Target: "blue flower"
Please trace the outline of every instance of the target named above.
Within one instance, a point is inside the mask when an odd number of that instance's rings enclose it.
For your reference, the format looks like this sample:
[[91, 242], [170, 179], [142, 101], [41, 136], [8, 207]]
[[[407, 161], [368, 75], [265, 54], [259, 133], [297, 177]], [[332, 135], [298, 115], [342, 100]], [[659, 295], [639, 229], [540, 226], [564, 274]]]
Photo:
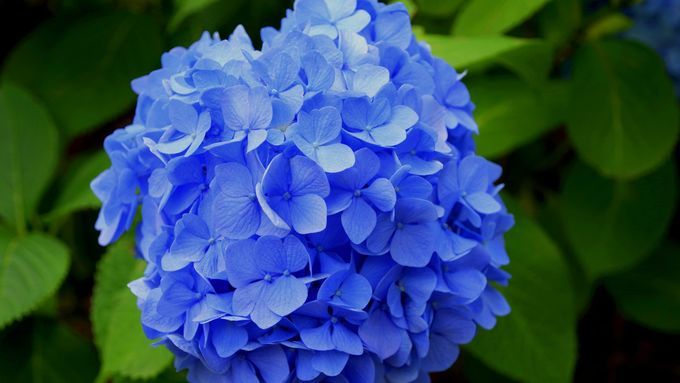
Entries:
[[452, 208], [458, 202], [465, 208], [466, 216], [474, 226], [481, 226], [481, 214], [492, 214], [501, 211], [501, 205], [494, 197], [495, 191], [489, 191], [490, 180], [498, 178], [494, 175], [495, 169], [491, 167], [487, 161], [480, 157], [474, 155], [470, 155], [461, 160], [459, 165], [453, 161], [448, 163], [442, 171], [438, 188], [438, 196], [443, 206], [447, 209]]
[[388, 251], [396, 263], [405, 266], [422, 267], [428, 264], [435, 249], [436, 232], [438, 216], [436, 207], [430, 201], [412, 198], [405, 198], [397, 201], [393, 217], [389, 214], [382, 214], [378, 219], [375, 229], [368, 238], [366, 244], [368, 249], [375, 253], [384, 253]]
[[350, 147], [339, 142], [342, 128], [342, 121], [340, 117], [340, 113], [333, 107], [325, 107], [320, 109], [314, 110], [310, 113], [301, 113], [298, 118], [298, 123], [293, 127], [292, 140], [302, 153], [320, 165], [323, 170], [329, 173], [336, 173], [344, 170], [354, 165], [355, 160], [353, 151]]
[[371, 20], [370, 16], [365, 10], [356, 10], [357, 0], [297, 0], [295, 3], [295, 17], [298, 24], [304, 28], [309, 28], [309, 33], [312, 35], [322, 34], [334, 39], [338, 36], [338, 31], [345, 31], [360, 32]]
[[297, 0], [278, 28], [264, 28], [261, 33], [263, 46], [257, 50], [241, 25], [226, 39], [206, 33], [188, 48], [174, 48], [161, 57], [161, 68], [131, 83], [138, 97], [133, 124], [110, 135], [103, 143], [112, 165], [90, 184], [102, 205], [96, 224], [102, 246], [113, 242], [131, 227], [141, 204], [141, 221], [136, 231], [137, 251], [147, 264], [143, 277], [128, 284], [137, 299], [145, 334], [174, 353], [176, 369], [185, 370], [191, 383], [238, 382], [425, 382], [429, 372], [447, 369], [479, 327], [490, 328], [511, 309], [497, 288], [509, 284], [504, 235], [515, 223], [499, 197], [501, 168], [476, 155], [474, 138], [478, 128], [472, 115], [474, 106], [462, 76], [415, 39], [404, 4], [385, 5], [376, 0]]
[[227, 248], [226, 257], [227, 278], [230, 284], [236, 288], [233, 300], [233, 307], [235, 315], [248, 317], [259, 327], [263, 329], [270, 328], [279, 322], [281, 318], [291, 313], [304, 304], [308, 294], [307, 286], [292, 274], [303, 270], [309, 261], [309, 254], [300, 240], [293, 236], [287, 236], [283, 241], [275, 237], [265, 236], [256, 240], [248, 239], [232, 244]]
[[347, 126], [349, 134], [363, 141], [380, 146], [390, 147], [402, 143], [407, 137], [406, 131], [418, 121], [418, 115], [408, 107], [400, 105], [392, 106], [389, 100], [385, 97], [379, 97], [372, 101], [367, 98], [349, 98], [344, 103], [342, 114], [344, 124]]
[[306, 234], [320, 232], [326, 228], [326, 220], [327, 208], [324, 199], [328, 195], [330, 190], [327, 178], [323, 171], [316, 163], [302, 156], [296, 156], [290, 159], [281, 153], [271, 161], [265, 172], [262, 182], [257, 190], [257, 198], [268, 217], [276, 226], [288, 230], [291, 226], [297, 233]]
[[393, 185], [385, 178], [378, 178], [373, 180], [378, 172], [380, 164], [377, 156], [370, 150], [363, 148], [355, 153], [357, 161], [355, 166], [340, 173], [331, 176], [330, 181], [333, 187], [332, 192], [328, 199], [329, 207], [329, 214], [341, 213], [342, 225], [350, 240], [354, 243], [361, 243], [368, 237], [376, 226], [377, 218], [376, 209], [380, 212], [388, 212], [392, 210], [396, 202], [396, 196]]
[[224, 90], [224, 97], [221, 104], [225, 126], [236, 132], [235, 139], [242, 139], [247, 138], [247, 151], [249, 152], [260, 146], [267, 138], [267, 130], [272, 120], [272, 105], [266, 88], [262, 87], [258, 87], [251, 89], [243, 85], [237, 85]]
[[189, 156], [196, 152], [202, 143], [206, 134], [211, 126], [210, 112], [203, 112], [199, 115], [193, 106], [189, 105], [177, 100], [171, 100], [168, 106], [171, 128], [175, 130], [178, 134], [168, 134], [166, 140], [156, 144], [155, 149], [164, 154], [175, 154], [185, 152], [185, 156]]

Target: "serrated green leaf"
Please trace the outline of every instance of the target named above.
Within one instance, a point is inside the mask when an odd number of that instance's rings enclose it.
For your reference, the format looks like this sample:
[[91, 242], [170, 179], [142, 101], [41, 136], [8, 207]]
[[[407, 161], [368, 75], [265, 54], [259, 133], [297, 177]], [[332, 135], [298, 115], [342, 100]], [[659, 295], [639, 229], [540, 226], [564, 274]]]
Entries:
[[614, 297], [619, 308], [628, 318], [645, 326], [662, 331], [676, 333], [680, 333], [680, 280], [677, 275], [680, 268], [680, 245], [672, 243], [667, 243], [641, 264], [631, 270], [606, 279], [606, 286], [608, 290]]
[[518, 209], [511, 209], [516, 215], [516, 225], [506, 235], [506, 245], [511, 262], [507, 270], [512, 276], [509, 286], [501, 290], [510, 304], [512, 311], [507, 317], [499, 318], [496, 328], [490, 331], [481, 330], [467, 348], [475, 357], [497, 371], [519, 381], [532, 383], [571, 382], [576, 356], [576, 319], [568, 268], [558, 248], [539, 226], [523, 215], [516, 213]]
[[595, 278], [631, 267], [653, 251], [662, 239], [672, 218], [676, 202], [676, 180], [674, 167], [667, 163], [656, 171], [635, 181], [612, 181], [599, 176], [594, 170], [578, 162], [567, 174], [564, 182], [561, 212], [564, 223], [565, 232], [574, 253], [590, 278]]
[[1, 328], [28, 313], [57, 290], [67, 273], [69, 264], [68, 250], [62, 243], [55, 239], [41, 234], [32, 234], [22, 237], [13, 238], [5, 232], [0, 231], [0, 328]]
[[93, 179], [110, 165], [110, 161], [104, 150], [91, 155], [85, 155], [75, 158], [67, 169], [63, 178], [59, 185], [59, 189], [54, 204], [54, 208], [46, 215], [50, 218], [54, 218], [66, 215], [76, 211], [91, 208], [96, 208], [100, 206], [100, 202], [90, 188], [90, 184]]
[[43, 101], [54, 116], [60, 129], [71, 137], [88, 131], [122, 114], [134, 104], [135, 96], [129, 85], [131, 80], [150, 71], [159, 65], [158, 60], [162, 50], [160, 28], [151, 17], [121, 12], [109, 12], [104, 14], [90, 15], [81, 19], [67, 18], [57, 18], [41, 26], [24, 40], [8, 57], [3, 74], [4, 79], [21, 84], [32, 91]]
[[666, 73], [665, 67], [659, 56], [648, 48], [636, 43], [623, 41], [595, 41], [583, 46], [576, 56], [574, 64], [574, 81], [568, 116], [569, 134], [580, 157], [603, 174], [611, 177], [624, 178], [634, 178], [650, 171], [661, 164], [669, 156], [676, 144], [680, 126], [677, 103], [672, 84]]
[[502, 33], [511, 29], [530, 17], [550, 0], [471, 0], [461, 11], [454, 24], [453, 33], [458, 36], [469, 36], [492, 35]]
[[517, 49], [531, 42], [531, 40], [500, 36], [478, 37], [459, 37], [439, 35], [430, 35], [426, 34], [421, 36], [430, 46], [434, 55], [443, 59], [459, 71], [463, 71], [471, 66], [485, 63], [495, 59], [515, 49]]
[[542, 134], [557, 126], [562, 120], [564, 115], [563, 106], [568, 94], [564, 83], [555, 82], [547, 83], [533, 87], [522, 81], [511, 77], [499, 78], [489, 78], [476, 81], [472, 80], [468, 82], [469, 89], [476, 106], [475, 113], [475, 118], [479, 126], [480, 134], [475, 139], [479, 154], [488, 157], [498, 157], [538, 137]]
[[129, 241], [121, 241], [110, 249], [98, 265], [91, 315], [96, 343], [100, 351], [102, 360], [102, 370], [99, 376], [100, 382], [114, 374], [135, 379], [149, 379], [159, 374], [172, 362], [172, 354], [165, 348], [152, 346], [152, 342], [144, 335], [141, 325], [141, 314], [136, 305], [136, 298], [127, 287], [127, 283], [143, 275], [144, 263], [133, 257], [133, 247]]
[[5, 169], [0, 174], [0, 215], [10, 224], [14, 225], [21, 234], [25, 231], [26, 222], [35, 210], [39, 200], [53, 173], [58, 159], [58, 143], [57, 131], [47, 111], [29, 94], [25, 90], [10, 84], [4, 84], [0, 90], [0, 149], [0, 161]]

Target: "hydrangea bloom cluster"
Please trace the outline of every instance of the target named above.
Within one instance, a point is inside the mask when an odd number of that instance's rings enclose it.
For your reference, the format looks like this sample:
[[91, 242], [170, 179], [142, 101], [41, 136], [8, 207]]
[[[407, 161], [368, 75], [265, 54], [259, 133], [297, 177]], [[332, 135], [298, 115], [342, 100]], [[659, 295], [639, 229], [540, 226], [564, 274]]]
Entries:
[[658, 52], [665, 60], [667, 69], [675, 83], [676, 94], [680, 97], [680, 0], [647, 0], [630, 8], [628, 12], [634, 20], [634, 26], [626, 32], [626, 36], [644, 43]]
[[402, 4], [384, 5], [374, 0], [298, 0], [278, 29], [262, 29], [263, 48], [257, 51], [241, 26], [226, 40], [206, 34], [189, 48], [175, 48], [162, 56], [162, 68], [132, 82], [139, 99], [133, 124], [110, 135], [104, 143], [113, 165], [91, 184], [103, 204], [96, 226], [103, 246], [116, 240], [129, 228], [141, 206], [141, 223], [137, 228], [137, 250], [148, 264], [144, 277], [129, 284], [138, 301], [145, 333], [175, 353], [177, 369], [186, 369], [191, 382], [427, 382], [429, 372], [446, 370], [458, 358], [459, 346], [472, 340], [478, 326], [489, 329], [511, 309], [494, 285], [508, 283], [503, 235], [514, 223], [498, 195], [501, 168], [475, 154], [472, 136], [477, 132], [470, 96], [458, 73], [414, 39], [407, 10]]

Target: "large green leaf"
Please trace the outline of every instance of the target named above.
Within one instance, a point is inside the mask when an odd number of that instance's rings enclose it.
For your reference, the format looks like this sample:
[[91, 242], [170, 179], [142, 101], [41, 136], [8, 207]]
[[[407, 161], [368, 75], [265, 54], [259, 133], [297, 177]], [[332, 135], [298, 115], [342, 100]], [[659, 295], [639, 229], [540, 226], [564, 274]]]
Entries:
[[490, 331], [481, 330], [467, 348], [478, 359], [499, 372], [519, 381], [532, 383], [571, 382], [576, 356], [576, 318], [568, 268], [558, 248], [539, 226], [521, 214], [516, 214], [516, 225], [506, 235], [506, 245], [511, 261], [507, 270], [512, 274], [510, 285], [502, 290], [512, 309], [508, 317], [499, 318], [496, 328]]
[[26, 221], [34, 211], [42, 193], [49, 182], [58, 160], [58, 143], [57, 131], [47, 111], [25, 91], [11, 84], [5, 84], [0, 90], [0, 140], [0, 162], [4, 168], [0, 173], [0, 216], [9, 223], [15, 225], [20, 232], [24, 231]]
[[496, 157], [506, 153], [536, 138], [542, 134], [555, 127], [562, 121], [564, 115], [563, 106], [568, 93], [564, 83], [546, 83], [539, 86], [533, 87], [522, 81], [511, 77], [499, 77], [469, 82], [471, 97], [476, 105], [475, 118], [480, 128], [480, 135], [475, 138], [480, 156]]
[[620, 178], [633, 178], [649, 171], [661, 164], [670, 154], [677, 140], [679, 127], [678, 108], [671, 82], [666, 73], [664, 65], [659, 56], [649, 49], [636, 43], [623, 41], [595, 41], [583, 46], [576, 56], [574, 66], [574, 82], [568, 116], [569, 132], [578, 153], [584, 160], [605, 175]]
[[508, 31], [530, 17], [550, 0], [471, 0], [461, 11], [455, 22], [453, 31], [455, 35], [466, 36], [493, 35]]
[[13, 238], [7, 233], [0, 231], [0, 328], [28, 313], [58, 289], [68, 270], [69, 262], [68, 252], [65, 246], [55, 239], [41, 234], [30, 234], [23, 237]]
[[541, 11], [537, 18], [538, 24], [541, 30], [541, 35], [556, 46], [561, 46], [567, 41], [574, 37], [581, 25], [583, 16], [582, 13], [582, 0], [560, 0], [549, 2]]
[[175, 30], [182, 22], [190, 16], [203, 10], [216, 3], [219, 0], [174, 0], [174, 11], [168, 27], [171, 31]]
[[30, 35], [11, 53], [4, 70], [4, 78], [24, 85], [42, 99], [55, 117], [60, 128], [70, 136], [82, 133], [123, 114], [133, 104], [135, 97], [129, 86], [131, 80], [148, 72], [158, 66], [162, 47], [160, 29], [153, 19], [146, 16], [120, 12], [109, 12], [101, 15], [89, 15], [83, 19], [57, 18], [43, 25]]
[[526, 81], [532, 84], [541, 85], [547, 80], [553, 65], [553, 55], [554, 47], [550, 44], [542, 40], [530, 40], [527, 44], [499, 56], [496, 61], [503, 66], [514, 72]]
[[91, 315], [96, 343], [100, 351], [102, 360], [102, 370], [99, 377], [101, 381], [115, 374], [135, 379], [151, 378], [162, 372], [172, 360], [172, 355], [165, 347], [152, 347], [152, 342], [145, 337], [141, 325], [141, 314], [136, 305], [136, 299], [127, 287], [128, 283], [142, 275], [145, 263], [133, 257], [133, 248], [130, 242], [122, 241], [110, 249], [98, 265]]
[[107, 155], [103, 150], [91, 155], [85, 155], [75, 158], [67, 169], [63, 178], [59, 184], [59, 187], [54, 204], [54, 208], [48, 213], [49, 217], [53, 218], [65, 215], [80, 210], [90, 208], [96, 208], [100, 206], [100, 202], [90, 189], [90, 184], [93, 179], [110, 165], [110, 161]]
[[51, 321], [37, 320], [23, 328], [30, 331], [14, 331], [8, 332], [5, 338], [0, 339], [0, 369], [3, 382], [44, 383], [91, 383], [97, 375], [98, 363], [95, 350], [90, 343], [67, 327]]
[[672, 217], [676, 201], [676, 184], [674, 167], [667, 163], [656, 171], [635, 181], [614, 181], [603, 178], [590, 168], [578, 162], [567, 174], [563, 189], [562, 214], [566, 234], [574, 253], [591, 279], [622, 270], [632, 266], [654, 250], [664, 235]]
[[493, 60], [509, 52], [532, 42], [531, 40], [500, 36], [478, 37], [458, 37], [439, 35], [426, 35], [421, 37], [430, 45], [433, 54], [445, 60], [459, 71], [464, 70], [471, 66], [488, 62]]
[[668, 243], [660, 248], [656, 253], [632, 270], [619, 274], [606, 280], [606, 287], [615, 298], [619, 309], [629, 318], [646, 326], [663, 331], [680, 333], [680, 280], [677, 275], [680, 268], [680, 245]]
[[463, 4], [463, 0], [415, 0], [418, 8], [418, 12], [432, 16], [439, 17], [445, 17], [449, 16], [453, 13]]

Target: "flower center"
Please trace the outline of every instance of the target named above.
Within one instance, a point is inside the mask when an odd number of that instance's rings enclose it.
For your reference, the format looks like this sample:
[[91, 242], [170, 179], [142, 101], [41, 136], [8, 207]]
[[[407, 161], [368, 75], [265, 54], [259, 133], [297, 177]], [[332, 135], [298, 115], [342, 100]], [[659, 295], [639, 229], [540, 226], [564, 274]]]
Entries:
[[342, 291], [339, 289], [333, 294], [338, 297], [342, 296]]
[[359, 191], [358, 189], [353, 192], [355, 193], [353, 193], [355, 197], [360, 197], [362, 193], [360, 189]]
[[292, 196], [291, 195], [289, 192], [285, 192], [283, 195], [283, 199], [287, 201], [290, 200]]
[[288, 276], [290, 275], [290, 271], [287, 269], [283, 271], [283, 276]]
[[272, 278], [273, 277], [269, 274], [267, 274], [264, 276], [264, 280], [267, 282], [271, 282]]
[[331, 322], [334, 324], [338, 322], [338, 319], [334, 316], [331, 317]]
[[396, 223], [396, 227], [398, 230], [402, 230], [404, 228], [404, 224], [402, 222], [398, 222]]

